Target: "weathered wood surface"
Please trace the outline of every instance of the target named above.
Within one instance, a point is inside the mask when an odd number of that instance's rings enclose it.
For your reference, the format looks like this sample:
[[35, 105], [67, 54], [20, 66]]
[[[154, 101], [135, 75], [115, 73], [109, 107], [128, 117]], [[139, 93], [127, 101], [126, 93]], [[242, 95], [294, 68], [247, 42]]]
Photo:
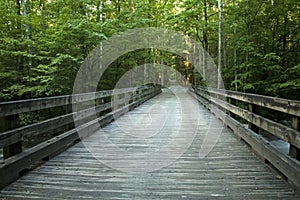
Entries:
[[91, 93], [79, 94], [59, 96], [41, 98], [25, 100], [21, 100], [5, 102], [0, 102], [0, 116], [7, 116], [21, 113], [30, 112], [43, 109], [66, 105], [76, 102], [82, 102], [111, 96], [113, 94], [119, 94], [136, 91], [139, 88], [124, 88], [126, 89], [121, 89], [101, 91]]
[[[0, 188], [2, 188], [10, 183], [14, 181], [19, 177], [19, 173], [27, 169], [31, 166], [42, 160], [47, 160], [62, 151], [66, 149], [72, 144], [76, 142], [80, 139], [85, 138], [95, 132], [99, 126], [103, 126], [109, 123], [113, 120], [126, 113], [161, 92], [160, 87], [155, 90], [142, 92], [140, 97], [139, 97], [129, 104], [123, 105], [122, 107], [118, 107], [114, 110], [93, 120], [89, 119], [89, 121], [84, 123], [77, 124], [76, 128], [75, 128], [39, 144], [31, 148], [27, 149], [22, 152], [15, 152], [18, 154], [7, 157], [4, 156], [5, 160], [0, 163]], [[80, 135], [77, 133], [81, 133]]]
[[[77, 112], [76, 118], [74, 117], [74, 113], [69, 113], [65, 115], [62, 115], [49, 119], [15, 129], [0, 133], [0, 148], [16, 142], [20, 141], [22, 137], [29, 135], [34, 136], [39, 135], [54, 129], [71, 123], [75, 121], [81, 120], [90, 116], [92, 116], [96, 113], [97, 114], [101, 112], [110, 109], [113, 103], [109, 102], [104, 104], [98, 105], [93, 108], [82, 110]], [[124, 102], [131, 102], [140, 99], [141, 95], [134, 95], [129, 99], [125, 99], [125, 98], [114, 101], [115, 105], [119, 103], [123, 106]], [[153, 91], [146, 92], [142, 95], [148, 95]], [[121, 90], [124, 91], [126, 90]]]
[[[131, 112], [123, 116], [116, 121], [101, 129], [112, 142], [116, 144], [126, 152], [128, 157], [120, 157], [117, 151], [111, 151], [112, 145], [101, 146], [101, 150], [107, 148], [107, 155], [90, 154], [99, 148], [99, 144], [105, 145], [99, 139], [103, 133], [99, 131], [90, 137], [57, 156], [25, 175], [15, 182], [3, 189], [0, 193], [1, 199], [133, 199], [213, 199], [217, 198], [224, 199], [300, 199], [285, 180], [264, 163], [242, 142], [214, 116], [194, 99], [187, 94], [180, 94], [184, 101], [179, 101], [177, 96], [165, 91], [163, 93], [145, 103]], [[168, 144], [177, 128], [181, 131], [175, 134], [178, 141], [193, 141], [179, 158], [173, 150], [178, 148], [180, 144], [170, 146], [170, 152], [162, 155], [156, 159], [151, 159], [152, 155], [161, 147]], [[158, 130], [156, 126], [149, 129], [150, 133], [144, 131], [128, 132], [132, 135], [125, 134], [126, 125], [132, 121], [140, 125], [136, 130], [140, 127], [155, 120], [155, 116], [161, 120], [165, 119], [165, 125]], [[215, 133], [222, 130], [220, 137], [211, 152], [204, 158], [199, 158], [199, 151], [206, 135]], [[180, 110], [181, 106], [190, 106], [200, 119], [199, 123], [188, 118], [191, 111]], [[173, 162], [168, 162], [165, 166], [154, 171], [143, 173], [131, 173], [135, 170], [146, 171], [159, 164], [166, 163], [168, 159]], [[191, 134], [191, 126], [196, 125], [196, 134]], [[159, 133], [151, 134], [154, 128]], [[123, 165], [113, 165], [119, 163], [121, 158]], [[139, 154], [135, 152], [141, 152], [146, 154]], [[153, 161], [152, 166], [149, 161]], [[180, 127], [177, 125], [182, 122]], [[189, 105], [180, 105], [184, 103]], [[107, 165], [102, 164], [104, 161]]]
[[293, 115], [300, 117], [300, 101], [274, 97], [266, 96], [255, 94], [245, 93], [233, 91], [217, 89], [215, 88], [209, 88], [199, 87], [198, 89], [205, 92], [209, 92], [211, 94], [219, 95], [232, 98], [241, 101], [248, 103], [254, 104], [259, 106], [268, 108], [281, 112]]
[[[218, 107], [224, 109], [227, 113], [229, 112], [234, 121], [236, 116], [239, 116], [247, 121], [249, 129], [258, 134], [259, 134], [261, 128], [270, 134], [284, 141], [289, 143], [290, 147], [289, 152], [290, 157], [295, 159], [300, 161], [300, 130], [299, 125], [300, 105], [300, 101], [285, 99], [278, 98], [253, 94], [249, 94], [233, 91], [223, 90], [211, 88], [197, 87], [193, 92], [210, 102], [214, 104]], [[262, 107], [272, 110], [281, 112], [287, 119], [292, 121], [292, 126], [286, 125], [276, 122], [276, 120], [270, 117], [268, 118], [259, 115], [260, 113], [257, 108]], [[290, 173], [284, 175], [290, 178], [293, 178], [298, 188], [300, 188], [300, 174], [296, 177], [294, 175], [294, 170], [291, 175]], [[249, 109], [247, 110], [241, 107], [237, 107], [236, 101], [234, 104], [236, 105], [231, 105], [232, 100], [237, 101], [235, 100], [248, 104]], [[273, 161], [269, 161], [274, 165], [278, 164], [277, 157]], [[229, 99], [229, 103], [226, 102], [225, 99]], [[259, 153], [266, 157], [263, 152]], [[287, 158], [283, 160], [290, 160], [290, 158]], [[290, 171], [285, 169], [284, 171]], [[279, 160], [282, 161], [281, 157]]]
[[[262, 157], [265, 161], [270, 163], [288, 179], [294, 186], [300, 190], [300, 161], [288, 155], [281, 151], [273, 145], [265, 138], [252, 130], [247, 128], [241, 124], [236, 120], [229, 115], [225, 115], [224, 109], [228, 110], [240, 116], [248, 121], [253, 123], [268, 131], [272, 134], [276, 136], [276, 134], [289, 136], [287, 132], [288, 128], [283, 126], [282, 127], [281, 131], [273, 127], [280, 127], [276, 123], [272, 121], [244, 110], [235, 106], [229, 104], [216, 98], [207, 96], [207, 94], [197, 92], [197, 96], [191, 88], [191, 93], [195, 98], [209, 109], [229, 127], [233, 130], [235, 134], [247, 143], [258, 155]], [[297, 137], [292, 140], [291, 143], [296, 144], [292, 141], [299, 141], [299, 132], [294, 131]], [[298, 149], [295, 145], [294, 147], [298, 152]], [[223, 110], [219, 110], [221, 106]], [[262, 126], [267, 124], [267, 127]], [[255, 119], [261, 119], [256, 121]]]
[[300, 148], [300, 132], [292, 128], [290, 128], [281, 124], [261, 116], [256, 114], [253, 111], [253, 105], [249, 104], [249, 107], [251, 107], [250, 111], [248, 111], [221, 100], [210, 96], [205, 94], [201, 94], [202, 96], [203, 97], [208, 99], [212, 102], [218, 105], [234, 114], [239, 116], [244, 119], [248, 121], [251, 125], [249, 128], [255, 132], [258, 132], [258, 129], [261, 128], [265, 130], [275, 136], [293, 145], [298, 148]]

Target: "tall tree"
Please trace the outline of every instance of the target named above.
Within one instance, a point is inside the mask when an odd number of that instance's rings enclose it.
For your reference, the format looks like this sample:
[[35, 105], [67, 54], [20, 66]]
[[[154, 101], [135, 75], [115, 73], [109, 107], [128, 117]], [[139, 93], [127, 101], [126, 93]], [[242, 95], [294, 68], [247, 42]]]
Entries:
[[222, 74], [221, 70], [222, 68], [222, 1], [220, 0], [218, 0], [218, 83], [217, 87], [220, 88], [221, 88], [221, 84]]
[[[234, 10], [234, 22], [233, 21], [234, 27], [234, 31], [233, 29], [234, 33], [233, 32], [234, 36], [234, 45], [233, 45], [234, 47], [233, 52], [234, 50], [234, 55], [233, 53], [234, 59], [233, 66], [235, 70], [234, 71], [234, 84], [236, 92], [238, 90], [237, 77], [237, 31], [236, 33], [237, 27], [236, 14]], [[235, 4], [235, 0], [231, 1], [233, 2], [234, 9], [235, 11], [236, 7]]]

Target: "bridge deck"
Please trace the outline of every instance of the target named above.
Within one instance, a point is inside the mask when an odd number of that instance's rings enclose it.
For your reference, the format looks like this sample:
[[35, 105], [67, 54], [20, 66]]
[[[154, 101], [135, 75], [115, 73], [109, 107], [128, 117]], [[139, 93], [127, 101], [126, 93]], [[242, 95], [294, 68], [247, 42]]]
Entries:
[[[164, 92], [100, 130], [90, 137], [78, 143], [64, 152], [24, 175], [20, 179], [3, 189], [0, 193], [1, 199], [34, 199], [38, 198], [45, 199], [206, 199], [219, 197], [226, 199], [294, 199], [299, 198], [284, 179], [265, 164], [242, 142], [226, 127], [195, 100], [185, 92], [179, 89], [175, 91], [175, 95], [169, 91]], [[208, 153], [205, 157], [199, 157], [200, 148], [208, 146], [202, 151]], [[210, 145], [215, 147], [209, 152]], [[223, 131], [219, 138], [217, 133]], [[217, 138], [217, 144], [213, 144]]]

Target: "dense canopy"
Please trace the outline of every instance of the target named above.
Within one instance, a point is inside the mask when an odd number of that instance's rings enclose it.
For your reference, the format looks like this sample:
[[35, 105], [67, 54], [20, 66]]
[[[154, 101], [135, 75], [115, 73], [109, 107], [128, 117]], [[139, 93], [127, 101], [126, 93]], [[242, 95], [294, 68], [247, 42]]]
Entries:
[[[226, 89], [262, 94], [300, 100], [300, 2], [296, 0], [219, 0], [222, 4], [222, 21], [220, 30], [220, 11], [217, 0], [115, 0], [19, 0], [13, 1], [5, 0], [0, 3], [0, 40], [0, 77], [1, 81], [0, 90], [0, 97], [1, 101], [67, 94], [71, 94], [74, 79], [81, 64], [90, 51], [102, 41], [116, 34], [130, 29], [142, 27], [162, 27], [178, 31], [189, 36], [201, 44], [218, 64], [219, 40], [221, 44], [221, 57], [222, 75]], [[153, 49], [145, 49], [126, 54], [117, 59], [106, 72], [106, 79], [101, 80], [100, 89], [106, 89], [113, 88], [118, 79], [128, 70], [144, 63], [159, 62], [173, 67], [180, 71], [191, 82], [201, 84], [195, 80], [198, 75], [194, 74], [193, 65], [185, 64], [184, 59], [175, 56], [167, 52]], [[218, 36], [221, 32], [221, 42]]]

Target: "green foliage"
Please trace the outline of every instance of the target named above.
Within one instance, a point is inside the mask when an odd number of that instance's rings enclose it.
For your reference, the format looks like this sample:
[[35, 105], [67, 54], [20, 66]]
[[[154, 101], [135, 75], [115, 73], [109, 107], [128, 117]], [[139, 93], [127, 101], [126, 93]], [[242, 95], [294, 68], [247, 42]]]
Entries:
[[278, 84], [279, 89], [278, 90], [279, 93], [283, 95], [282, 96], [286, 98], [295, 99], [299, 100], [300, 98], [300, 64], [286, 70], [284, 74], [283, 73], [282, 78], [284, 80], [282, 83]]
[[[299, 39], [300, 22], [299, 1], [292, 0], [290, 1], [277, 0], [272, 4], [268, 1], [236, 1], [235, 5], [224, 6], [225, 12], [225, 18], [223, 37], [227, 38], [226, 55], [228, 57], [225, 64], [227, 68], [223, 69], [223, 77], [225, 77], [226, 88], [233, 89], [237, 83], [237, 89], [241, 91], [288, 98], [299, 98], [298, 91], [300, 91], [299, 82], [299, 74], [295, 73], [300, 62], [299, 55], [300, 44]], [[233, 59], [234, 42], [233, 37], [233, 26], [234, 18], [236, 19], [237, 29], [237, 66], [234, 66]], [[237, 79], [233, 78], [235, 73], [237, 74]]]
[[[76, 1], [66, 0], [54, 0], [50, 1], [28, 0], [26, 5], [27, 11], [26, 16], [22, 6], [18, 7], [16, 3], [23, 0], [16, 1], [3, 1], [0, 5], [0, 72], [0, 101], [67, 94], [71, 94], [74, 79], [81, 64], [90, 51], [103, 40], [115, 34], [129, 29], [152, 26], [157, 27], [164, 27], [182, 32], [202, 44], [213, 58], [217, 58], [218, 27], [217, 0], [188, 0], [182, 1], [176, 0], [162, 1], [138, 0], [122, 1], [80, 0]], [[272, 4], [269, 0], [256, 1], [243, 0], [239, 1], [223, 1], [223, 50], [223, 80], [227, 89], [235, 89], [236, 84], [238, 90], [243, 91], [289, 98], [299, 98], [300, 82], [299, 78], [300, 48], [300, 2], [296, 0], [277, 0]], [[173, 67], [189, 78], [193, 72], [192, 66], [184, 67], [183, 59], [163, 51], [148, 49], [128, 53], [120, 58], [110, 66], [106, 73], [105, 79], [100, 80], [99, 89], [109, 89], [113, 87], [118, 79], [127, 71], [146, 62], [159, 62]], [[233, 28], [236, 21], [237, 26], [236, 43], [235, 47]], [[237, 52], [236, 67], [234, 63], [234, 46]], [[98, 8], [102, 2], [102, 11]], [[103, 17], [102, 22], [100, 18], [101, 13]]]

